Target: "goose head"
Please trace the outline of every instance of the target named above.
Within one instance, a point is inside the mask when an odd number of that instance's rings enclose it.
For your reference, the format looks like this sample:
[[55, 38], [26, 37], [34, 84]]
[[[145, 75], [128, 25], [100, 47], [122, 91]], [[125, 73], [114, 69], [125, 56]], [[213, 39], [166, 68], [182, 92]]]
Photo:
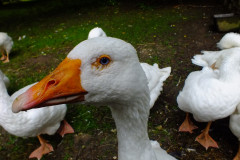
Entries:
[[55, 70], [38, 83], [16, 98], [12, 106], [13, 112], [18, 112], [22, 110], [65, 103], [71, 103], [80, 102], [88, 104], [92, 104], [98, 106], [102, 106], [128, 103], [137, 99], [141, 98], [143, 94], [149, 96], [149, 91], [146, 77], [140, 65], [136, 51], [132, 45], [122, 40], [109, 37], [98, 37], [84, 41], [77, 45], [59, 65]]

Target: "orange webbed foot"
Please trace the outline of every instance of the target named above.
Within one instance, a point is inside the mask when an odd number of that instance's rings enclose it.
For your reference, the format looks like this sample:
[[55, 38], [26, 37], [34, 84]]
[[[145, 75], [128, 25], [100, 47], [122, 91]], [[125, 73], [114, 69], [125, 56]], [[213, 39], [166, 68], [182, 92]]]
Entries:
[[6, 56], [3, 55], [0, 59], [2, 61], [6, 59]]
[[200, 135], [196, 137], [195, 141], [198, 141], [202, 146], [206, 148], [206, 150], [210, 147], [219, 148], [217, 142], [214, 140], [212, 138], [209, 134], [209, 130], [212, 122], [208, 122], [207, 126]]
[[51, 152], [54, 151], [52, 145], [47, 143], [44, 139], [39, 136], [38, 137], [38, 138], [41, 144], [41, 146], [35, 150], [30, 154], [29, 158], [37, 158], [39, 160], [41, 159], [43, 155]]
[[10, 62], [9, 59], [5, 59], [3, 62], [3, 63], [7, 63]]
[[193, 133], [193, 130], [198, 128], [198, 127], [194, 125], [192, 121], [191, 121], [189, 117], [189, 113], [186, 113], [186, 117], [184, 121], [179, 128], [179, 132], [186, 132]]
[[210, 135], [209, 137], [209, 134], [206, 135], [203, 133], [201, 134], [200, 135], [196, 137], [195, 141], [198, 141], [202, 146], [206, 148], [206, 150], [210, 147], [219, 148], [217, 142], [215, 140], [214, 141]]
[[65, 136], [63, 135], [70, 133], [74, 133], [74, 130], [66, 120], [63, 120], [63, 122], [60, 127], [58, 131], [59, 134], [63, 137]]

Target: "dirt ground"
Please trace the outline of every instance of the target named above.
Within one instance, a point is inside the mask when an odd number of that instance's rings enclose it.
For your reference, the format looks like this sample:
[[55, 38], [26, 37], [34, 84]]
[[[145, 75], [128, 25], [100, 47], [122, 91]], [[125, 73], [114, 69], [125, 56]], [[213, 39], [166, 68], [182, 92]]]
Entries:
[[[191, 71], [196, 70], [201, 68], [195, 66], [191, 63], [191, 59], [195, 54], [199, 54], [201, 50], [217, 50], [216, 44], [225, 33], [219, 33], [214, 30], [212, 17], [214, 13], [219, 13], [224, 9], [211, 5], [180, 5], [175, 6], [178, 10], [179, 14], [183, 14], [192, 13], [198, 15], [202, 15], [197, 19], [184, 21], [183, 23], [174, 24], [177, 29], [176, 32], [169, 35], [162, 35], [161, 38], [156, 38], [155, 42], [150, 44], [139, 44], [135, 46], [139, 54], [140, 60], [143, 60], [147, 57], [157, 55], [160, 62], [159, 66], [162, 67], [172, 66], [172, 71], [171, 75], [166, 82], [162, 93], [151, 111], [149, 120], [151, 125], [149, 128], [149, 133], [150, 139], [158, 140], [163, 148], [167, 150], [172, 155], [178, 159], [185, 160], [229, 160], [233, 158], [237, 151], [238, 147], [238, 140], [231, 132], [228, 127], [228, 118], [214, 122], [211, 127], [210, 135], [218, 142], [219, 148], [210, 148], [206, 151], [199, 143], [195, 142], [195, 138], [201, 131], [205, 127], [206, 123], [193, 122], [199, 127], [193, 134], [185, 133], [179, 133], [178, 128], [184, 119], [185, 113], [181, 111], [177, 108], [176, 97], [184, 84], [184, 80]], [[114, 130], [107, 132], [96, 130], [93, 134], [77, 133], [65, 136], [63, 139], [57, 136], [47, 136], [44, 138], [54, 141], [54, 152], [44, 156], [43, 160], [80, 160], [117, 159], [117, 142], [116, 131]], [[174, 48], [173, 58], [167, 63], [163, 62], [161, 66], [161, 58], [168, 49], [164, 48], [160, 42], [167, 36], [173, 36], [172, 40], [168, 44]], [[26, 145], [24, 153], [26, 157], [32, 150], [32, 145], [37, 146], [39, 145], [37, 141], [33, 140]], [[15, 159], [6, 153], [9, 151], [2, 151], [4, 158], [0, 154], [0, 159]], [[0, 139], [4, 139], [5, 132], [1, 131], [2, 135]], [[113, 123], [112, 117], [108, 117], [110, 123]], [[98, 112], [102, 112], [100, 108]]]

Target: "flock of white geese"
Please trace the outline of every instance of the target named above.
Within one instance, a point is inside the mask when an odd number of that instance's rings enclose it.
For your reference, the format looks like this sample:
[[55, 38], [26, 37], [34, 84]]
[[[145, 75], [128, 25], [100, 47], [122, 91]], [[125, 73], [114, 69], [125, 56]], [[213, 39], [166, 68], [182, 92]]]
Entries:
[[[29, 158], [34, 158], [41, 159], [43, 155], [53, 151], [53, 147], [43, 139], [40, 135], [45, 134], [53, 135], [57, 132], [61, 135], [74, 132], [70, 125], [64, 120], [67, 108], [66, 104], [71, 103], [79, 103], [88, 104], [101, 107], [106, 106], [110, 107], [117, 129], [118, 147], [118, 160], [174, 160], [175, 158], [162, 149], [157, 141], [151, 141], [148, 135], [147, 128], [149, 113], [151, 109], [163, 88], [163, 83], [169, 76], [171, 71], [171, 67], [160, 69], [157, 64], [151, 65], [144, 63], [140, 63], [136, 51], [132, 45], [122, 40], [116, 38], [108, 37], [104, 31], [100, 28], [95, 28], [89, 32], [88, 39], [80, 43], [72, 49], [68, 55], [53, 72], [48, 75], [39, 82], [29, 85], [9, 96], [7, 90], [9, 83], [8, 79], [0, 70], [0, 125], [11, 134], [21, 137], [38, 137], [41, 144], [41, 146], [31, 153]], [[192, 130], [197, 128], [189, 118], [189, 114], [192, 114], [195, 120], [201, 122], [208, 122], [207, 128], [195, 139], [207, 149], [209, 147], [218, 147], [217, 143], [210, 137], [208, 133], [211, 123], [216, 120], [230, 116], [230, 128], [233, 134], [240, 139], [240, 96], [240, 35], [236, 33], [227, 33], [220, 41], [217, 45], [220, 51], [203, 51], [202, 54], [193, 56], [192, 62], [197, 65], [202, 66], [202, 70], [191, 72], [185, 81], [185, 85], [177, 97], [177, 102], [180, 109], [186, 112], [186, 118], [178, 130], [192, 133]], [[234, 159], [236, 160], [240, 159], [240, 152], [238, 152]]]

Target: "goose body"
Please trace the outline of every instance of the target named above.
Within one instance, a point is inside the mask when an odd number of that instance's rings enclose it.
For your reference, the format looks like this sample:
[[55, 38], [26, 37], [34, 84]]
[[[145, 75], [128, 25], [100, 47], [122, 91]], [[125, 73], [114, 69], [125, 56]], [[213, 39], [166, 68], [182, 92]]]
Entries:
[[[14, 99], [34, 85], [34, 84], [29, 85], [23, 88], [16, 92], [10, 97], [7, 92], [6, 86], [4, 80], [8, 79], [0, 70], [0, 125], [8, 132], [13, 135], [20, 137], [35, 137], [40, 135], [41, 134], [45, 134], [52, 135], [56, 133], [60, 126], [61, 122], [64, 118], [66, 114], [67, 108], [65, 104], [62, 104], [45, 108], [34, 109], [27, 112], [13, 113], [11, 107], [14, 100]], [[30, 156], [30, 158], [36, 157], [40, 159], [42, 155], [37, 155], [33, 152]]]
[[189, 74], [189, 75], [185, 81], [184, 87], [177, 97], [177, 101], [180, 109], [186, 112], [192, 113], [194, 117], [197, 121], [203, 122], [212, 121], [219, 119], [224, 118], [232, 114], [236, 107], [239, 102], [239, 97], [238, 99], [240, 93], [239, 89], [240, 85], [238, 81], [240, 80], [240, 75], [237, 66], [239, 66], [240, 48], [234, 48], [225, 50], [225, 54], [221, 57], [222, 59], [221, 65], [218, 73], [209, 67], [205, 67], [200, 71], [195, 71]]
[[[76, 102], [80, 102], [97, 106], [109, 106], [117, 128], [118, 146], [118, 160], [171, 160], [175, 159], [160, 147], [159, 143], [150, 141], [147, 132], [147, 125], [150, 107], [150, 93], [147, 78], [139, 62], [135, 49], [129, 44], [119, 39], [108, 37], [97, 37], [82, 42], [75, 47], [68, 55], [66, 59], [48, 76], [15, 99], [12, 109], [15, 113], [21, 110], [26, 110], [35, 107], [41, 107], [45, 105]], [[37, 92], [41, 90], [41, 86], [47, 85], [51, 84], [45, 92], [44, 94], [39, 95], [40, 100], [34, 96]], [[66, 72], [68, 76], [65, 78]]]
[[[214, 147], [218, 148], [217, 144], [208, 134], [211, 123], [213, 121], [224, 118], [232, 114], [235, 110], [240, 101], [239, 94], [240, 96], [240, 74], [239, 70], [240, 66], [240, 48], [232, 48], [230, 49], [226, 49], [220, 52], [225, 52], [219, 58], [221, 60], [218, 71], [214, 70], [210, 67], [206, 66], [200, 71], [195, 71], [189, 74], [186, 80], [183, 88], [180, 92], [177, 98], [177, 102], [180, 109], [188, 113], [193, 114], [194, 119], [200, 122], [208, 122], [206, 129], [195, 139], [207, 149], [209, 147]], [[186, 118], [182, 125], [180, 126], [179, 131], [188, 131], [190, 132], [197, 127], [194, 127], [188, 119], [188, 114], [187, 114]]]
[[[183, 89], [180, 93], [177, 98], [178, 105], [181, 110], [188, 112], [193, 114], [194, 119], [200, 122], [205, 122], [212, 121], [226, 117], [233, 113], [237, 104], [239, 100], [235, 96], [238, 92], [234, 91], [232, 94], [224, 93], [225, 91], [229, 91], [234, 88], [234, 85], [229, 84], [229, 85], [222, 83], [217, 80], [219, 75], [214, 72], [211, 68], [204, 68], [203, 70], [194, 72], [189, 75], [185, 82], [185, 85]], [[222, 88], [219, 87], [222, 85]]]
[[[10, 35], [9, 37], [7, 33], [1, 32], [0, 33], [0, 51], [2, 54], [1, 61], [2, 59], [4, 63], [9, 62], [9, 55], [13, 45], [12, 37], [11, 39]], [[5, 54], [6, 52], [6, 56]]]

